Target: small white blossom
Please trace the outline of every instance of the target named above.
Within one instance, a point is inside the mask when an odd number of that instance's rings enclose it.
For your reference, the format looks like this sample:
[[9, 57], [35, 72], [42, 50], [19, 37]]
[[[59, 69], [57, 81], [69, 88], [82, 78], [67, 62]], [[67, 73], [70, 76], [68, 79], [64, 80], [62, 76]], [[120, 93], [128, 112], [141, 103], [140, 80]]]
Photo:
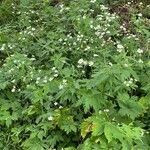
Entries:
[[45, 79], [42, 81], [45, 83], [47, 83], [47, 80]]
[[86, 15], [83, 15], [83, 19], [86, 19]]
[[113, 64], [111, 62], [107, 63], [111, 66], [113, 66]]
[[129, 84], [130, 84], [134, 83], [130, 80], [128, 83]]
[[50, 115], [48, 118], [49, 121], [52, 121], [53, 119], [52, 115], [51, 117]]
[[39, 78], [38, 76], [36, 80], [40, 80], [40, 76]]
[[54, 77], [58, 77], [58, 74], [54, 74]]
[[58, 73], [58, 70], [54, 70], [55, 73]]
[[56, 70], [56, 67], [54, 67], [53, 66], [52, 71]]
[[139, 54], [143, 53], [143, 50], [142, 49], [138, 49], [137, 51]]
[[64, 85], [60, 84], [59, 87], [60, 90], [64, 88]]
[[94, 3], [96, 2], [96, 0], [92, 0], [89, 2]]
[[87, 60], [83, 61], [83, 65], [85, 65], [85, 66], [89, 63], [86, 61]]
[[134, 78], [135, 82], [139, 81], [136, 79], [135, 79]]
[[49, 81], [51, 81], [55, 78], [51, 77], [50, 76]]
[[100, 56], [97, 54], [92, 55], [95, 57], [96, 57]]
[[143, 63], [143, 62], [140, 58], [138, 61], [139, 63]]
[[37, 29], [33, 28], [30, 30], [34, 31]]
[[81, 65], [77, 65], [77, 68], [82, 68], [82, 66]]
[[111, 120], [114, 121], [115, 121], [115, 117]]
[[66, 84], [67, 80], [63, 79], [63, 83]]
[[63, 107], [64, 106], [59, 106], [59, 109], [62, 109]]
[[13, 88], [11, 91], [11, 92], [15, 92], [16, 91], [16, 87], [14, 85]]
[[37, 60], [34, 58], [35, 57], [29, 59], [32, 61]]
[[83, 71], [82, 69], [82, 73], [85, 73], [84, 69]]
[[16, 82], [16, 81], [15, 79], [10, 82], [14, 83]]
[[53, 104], [56, 106], [59, 104], [56, 102]]
[[93, 61], [89, 61], [88, 65], [89, 63], [89, 66], [93, 66], [94, 64], [94, 62]]
[[109, 112], [109, 109], [104, 109], [104, 112]]
[[82, 58], [78, 60], [78, 64], [83, 64], [84, 60]]
[[99, 110], [99, 114], [102, 114], [102, 112], [103, 111]]
[[125, 67], [128, 67], [128, 64], [124, 64]]
[[117, 51], [120, 52], [124, 49], [123, 45], [119, 44], [117, 46]]
[[15, 60], [12, 62], [16, 63], [19, 61]]
[[36, 84], [39, 84], [39, 81], [37, 79]]
[[144, 16], [140, 13], [137, 15], [140, 17]]

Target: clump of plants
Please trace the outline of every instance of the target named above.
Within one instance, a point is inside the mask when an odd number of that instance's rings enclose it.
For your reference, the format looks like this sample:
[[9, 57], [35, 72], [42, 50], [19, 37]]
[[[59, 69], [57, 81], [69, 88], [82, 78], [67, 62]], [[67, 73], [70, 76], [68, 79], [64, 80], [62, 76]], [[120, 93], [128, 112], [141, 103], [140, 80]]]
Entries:
[[150, 150], [150, 84], [149, 80], [150, 76], [150, 30], [149, 26], [150, 22], [149, 18], [143, 14], [143, 10], [149, 9], [149, 5], [145, 6], [141, 3], [132, 4], [131, 2], [120, 4], [110, 5], [98, 0], [82, 0], [78, 1], [74, 0], [36, 0], [32, 1], [28, 0], [13, 1], [9, 0], [2, 0], [0, 8], [0, 93], [0, 149], [9, 150], [76, 150], [143, 150]]

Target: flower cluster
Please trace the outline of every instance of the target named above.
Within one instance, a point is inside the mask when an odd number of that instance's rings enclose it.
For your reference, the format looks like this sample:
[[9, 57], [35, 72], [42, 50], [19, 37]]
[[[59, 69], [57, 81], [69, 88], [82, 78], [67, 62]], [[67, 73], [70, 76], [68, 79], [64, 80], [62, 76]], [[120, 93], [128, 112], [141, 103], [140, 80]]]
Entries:
[[128, 87], [132, 86], [134, 82], [137, 82], [137, 79], [130, 78], [128, 81], [124, 81], [124, 85]]
[[58, 71], [55, 66], [54, 68], [53, 66], [52, 71], [54, 73], [53, 77], [58, 77]]
[[92, 61], [88, 61], [81, 58], [81, 59], [78, 60], [78, 66], [76, 67], [81, 68], [83, 66], [90, 65], [88, 66], [93, 66], [94, 64], [94, 62]]
[[59, 86], [59, 88], [60, 90], [64, 88], [67, 84], [67, 80], [65, 79], [64, 78], [62, 82]]

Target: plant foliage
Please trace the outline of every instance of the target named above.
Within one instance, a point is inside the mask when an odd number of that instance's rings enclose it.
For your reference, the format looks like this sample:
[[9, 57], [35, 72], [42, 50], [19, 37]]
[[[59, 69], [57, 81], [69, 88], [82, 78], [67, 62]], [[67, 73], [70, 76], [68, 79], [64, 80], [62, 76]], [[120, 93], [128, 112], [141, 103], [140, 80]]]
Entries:
[[150, 148], [150, 82], [150, 30], [149, 26], [150, 22], [148, 15], [149, 5], [145, 6], [141, 3], [127, 3], [108, 5], [104, 0], [37, 0], [17, 0], [12, 2], [11, 0], [2, 0], [0, 6], [0, 149], [5, 150], [72, 150], [149, 150]]

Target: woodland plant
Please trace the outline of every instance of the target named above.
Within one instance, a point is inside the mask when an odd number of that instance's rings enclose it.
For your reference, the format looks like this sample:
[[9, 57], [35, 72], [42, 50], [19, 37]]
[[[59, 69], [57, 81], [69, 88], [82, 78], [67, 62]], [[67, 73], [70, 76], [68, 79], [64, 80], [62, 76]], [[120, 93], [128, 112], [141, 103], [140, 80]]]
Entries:
[[149, 5], [145, 6], [141, 3], [134, 3], [130, 2], [108, 6], [103, 0], [36, 0], [32, 1], [28, 0], [13, 1], [9, 0], [2, 0], [0, 7], [0, 149], [5, 150], [90, 150], [150, 150], [150, 79], [150, 30], [149, 26], [150, 22], [149, 18], [143, 15], [143, 10], [149, 8]]

